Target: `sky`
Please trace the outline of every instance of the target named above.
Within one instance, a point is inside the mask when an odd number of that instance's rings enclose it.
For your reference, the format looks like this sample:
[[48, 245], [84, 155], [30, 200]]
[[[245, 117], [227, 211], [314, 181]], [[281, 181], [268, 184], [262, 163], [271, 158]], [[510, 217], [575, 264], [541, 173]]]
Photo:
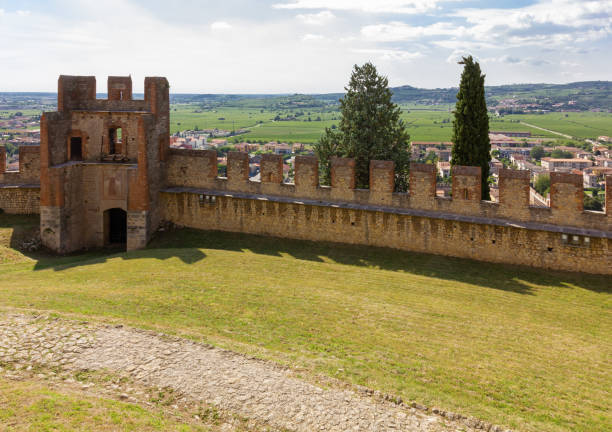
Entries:
[[612, 79], [612, 0], [490, 0], [486, 1], [436, 0], [233, 0], [214, 1], [196, 0], [114, 0], [92, 1], [70, 0], [0, 0], [0, 91], [56, 91], [58, 75], [96, 75], [99, 92], [104, 92], [107, 75], [132, 75], [135, 92], [142, 92], [144, 76], [167, 76], [173, 93], [322, 93], [343, 91], [354, 65], [372, 61], [392, 86], [408, 85], [426, 88], [458, 86], [461, 66], [456, 63], [462, 56], [471, 54], [479, 61], [488, 85], [543, 82], [552, 83]]

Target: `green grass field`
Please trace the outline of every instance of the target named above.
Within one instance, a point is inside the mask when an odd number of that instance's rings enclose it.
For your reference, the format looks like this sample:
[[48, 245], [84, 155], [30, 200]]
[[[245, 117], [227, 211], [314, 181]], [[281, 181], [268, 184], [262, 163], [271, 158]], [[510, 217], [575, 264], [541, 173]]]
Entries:
[[609, 277], [492, 264], [384, 249], [298, 241], [186, 229], [167, 233], [153, 241], [148, 249], [130, 253], [92, 252], [67, 256], [23, 255], [13, 247], [37, 225], [37, 218], [0, 216], [0, 305], [10, 307], [51, 311], [69, 316], [115, 321], [180, 335], [301, 368], [305, 377], [321, 374], [395, 394], [403, 398], [473, 416], [524, 431], [608, 431], [612, 423], [612, 396], [612, 284]]
[[519, 120], [541, 127], [582, 139], [589, 138], [596, 138], [601, 135], [612, 136], [612, 113], [581, 112], [577, 113], [572, 112], [566, 113], [558, 112], [539, 115], [532, 114], [526, 115], [509, 115], [505, 118]]
[[[269, 110], [265, 109], [225, 107], [212, 110], [202, 110], [196, 105], [179, 104], [171, 106], [171, 133], [195, 128], [204, 129], [217, 128], [231, 131], [249, 127], [250, 132], [233, 138], [231, 140], [284, 141], [311, 143], [317, 142], [326, 127], [339, 124], [340, 112], [316, 108], [303, 108], [305, 115], [294, 121], [273, 121], [277, 114], [283, 117], [295, 114], [298, 110]], [[491, 119], [490, 130], [503, 131], [530, 131], [533, 137], [559, 139], [557, 135], [521, 124], [519, 120], [581, 138], [603, 135], [612, 135], [612, 115], [599, 113], [568, 113], [568, 118], [564, 117], [566, 113], [556, 113], [544, 115], [515, 115]], [[450, 141], [452, 134], [452, 125], [453, 115], [448, 105], [431, 106], [419, 105], [402, 105], [402, 118], [406, 124], [412, 140], [419, 141]], [[315, 121], [318, 116], [322, 121]], [[309, 116], [312, 121], [306, 121]]]
[[532, 128], [521, 123], [520, 122], [512, 121], [506, 117], [502, 118], [495, 118], [491, 119], [489, 123], [489, 127], [490, 131], [527, 131], [531, 132], [532, 136], [535, 137], [546, 138], [559, 139], [560, 137], [552, 133], [540, 130], [541, 129]]

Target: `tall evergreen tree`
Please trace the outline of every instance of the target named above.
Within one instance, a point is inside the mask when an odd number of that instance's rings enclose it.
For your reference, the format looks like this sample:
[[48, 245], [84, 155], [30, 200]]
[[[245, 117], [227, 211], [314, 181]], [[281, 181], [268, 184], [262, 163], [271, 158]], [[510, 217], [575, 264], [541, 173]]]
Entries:
[[472, 56], [462, 58], [459, 63], [464, 65], [459, 88], [454, 116], [452, 141], [453, 141], [451, 165], [457, 165], [480, 166], [482, 174], [482, 199], [490, 199], [488, 182], [489, 172], [489, 163], [491, 159], [489, 133], [489, 120], [485, 97], [484, 81], [485, 77], [481, 72], [479, 64], [473, 60]]
[[330, 184], [330, 160], [331, 156], [353, 157], [356, 161], [356, 188], [369, 188], [369, 160], [393, 160], [395, 164], [395, 190], [407, 190], [410, 153], [409, 152], [409, 137], [404, 122], [400, 119], [401, 109], [391, 101], [392, 94], [388, 86], [388, 78], [379, 75], [374, 65], [369, 62], [361, 66], [355, 65], [348, 85], [345, 89], [347, 93], [340, 101], [341, 119], [337, 131], [326, 128], [326, 132], [315, 146], [315, 151], [321, 163], [323, 184]]

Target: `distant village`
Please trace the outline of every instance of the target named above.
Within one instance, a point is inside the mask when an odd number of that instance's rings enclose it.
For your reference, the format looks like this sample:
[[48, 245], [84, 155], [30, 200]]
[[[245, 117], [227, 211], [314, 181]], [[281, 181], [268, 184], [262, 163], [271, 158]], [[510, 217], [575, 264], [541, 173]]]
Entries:
[[24, 145], [40, 145], [40, 115], [26, 115], [18, 111], [10, 114], [6, 112], [0, 114], [0, 146], [4, 146], [7, 151], [7, 170], [18, 170], [18, 147]]
[[558, 102], [554, 102], [545, 99], [531, 100], [525, 100], [518, 98], [504, 98], [489, 106], [489, 110], [498, 116], [506, 114], [523, 114], [534, 113], [541, 114], [551, 112], [583, 112], [587, 111], [594, 112], [612, 112], [612, 110], [598, 107], [590, 107], [576, 100], [569, 100]]

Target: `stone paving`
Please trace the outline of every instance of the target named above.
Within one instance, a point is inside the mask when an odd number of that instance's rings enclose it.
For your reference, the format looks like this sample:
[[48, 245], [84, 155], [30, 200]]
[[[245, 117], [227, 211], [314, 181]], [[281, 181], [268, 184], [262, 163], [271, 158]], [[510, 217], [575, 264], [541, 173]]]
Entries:
[[372, 391], [347, 389], [336, 386], [324, 388], [293, 376], [291, 372], [272, 363], [250, 358], [228, 351], [182, 339], [133, 328], [87, 323], [40, 316], [12, 313], [0, 315], [0, 362], [35, 365], [72, 370], [106, 371], [127, 377], [142, 386], [171, 388], [189, 400], [211, 404], [223, 410], [258, 422], [274, 429], [296, 431], [383, 431], [390, 430], [413, 431], [471, 431], [475, 430], [502, 431], [500, 427], [455, 414], [437, 410], [430, 411], [417, 405], [409, 406], [397, 400], [391, 401], [378, 397]]

